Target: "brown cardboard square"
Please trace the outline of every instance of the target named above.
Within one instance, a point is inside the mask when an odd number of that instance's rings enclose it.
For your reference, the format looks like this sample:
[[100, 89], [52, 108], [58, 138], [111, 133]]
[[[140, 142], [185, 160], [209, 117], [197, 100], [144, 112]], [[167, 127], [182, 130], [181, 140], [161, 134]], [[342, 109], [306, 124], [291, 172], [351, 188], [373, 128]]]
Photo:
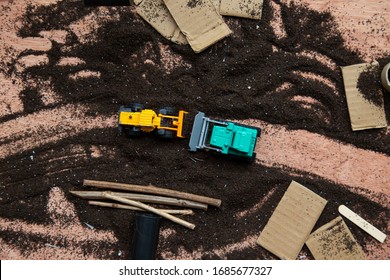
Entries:
[[162, 36], [175, 43], [184, 45], [188, 43], [184, 35], [180, 30], [172, 16], [162, 0], [136, 0], [135, 3], [137, 4], [136, 11], [139, 15], [161, 34]]
[[[379, 107], [367, 101], [359, 91], [357, 86], [357, 82], [360, 75], [363, 71], [367, 70], [367, 68], [378, 64], [378, 62], [374, 62], [371, 64], [366, 63], [351, 65], [352, 66], [341, 67], [343, 77], [348, 109], [350, 117], [351, 125], [353, 131], [376, 128], [382, 128], [387, 126], [384, 105]], [[382, 94], [380, 91], [380, 87], [378, 87], [378, 94]]]
[[343, 219], [339, 216], [330, 222], [324, 225], [311, 234], [306, 242], [306, 244], [316, 260], [361, 260], [365, 259], [364, 252], [353, 236]]
[[190, 45], [195, 52], [200, 52], [218, 41], [231, 34], [232, 32], [226, 24], [221, 16], [217, 11], [211, 0], [163, 0], [178, 25], [181, 31], [186, 37]]
[[268, 222], [258, 238], [257, 243], [277, 256], [282, 259], [296, 259], [315, 224], [322, 212], [327, 202], [326, 200], [297, 182], [292, 181]]
[[220, 9], [220, 13], [221, 15], [241, 17], [245, 18], [256, 19], [261, 19], [263, 3], [263, 0], [221, 0]]

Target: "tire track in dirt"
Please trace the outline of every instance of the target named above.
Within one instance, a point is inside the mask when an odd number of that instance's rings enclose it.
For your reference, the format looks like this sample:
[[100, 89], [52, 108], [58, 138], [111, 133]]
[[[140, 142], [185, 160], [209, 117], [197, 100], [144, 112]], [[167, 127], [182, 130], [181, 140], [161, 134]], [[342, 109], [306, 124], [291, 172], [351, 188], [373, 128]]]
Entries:
[[21, 38], [10, 32], [4, 32], [1, 37], [4, 41], [8, 42], [14, 49], [20, 52], [26, 50], [43, 51], [47, 51], [51, 49], [52, 45], [51, 41], [49, 39], [36, 37], [31, 37]]
[[285, 127], [277, 125], [271, 125], [264, 122], [253, 120], [247, 120], [242, 123], [262, 128], [263, 132], [261, 137], [258, 141], [256, 149], [258, 162], [266, 166], [273, 167], [277, 166], [294, 170], [312, 173], [331, 181], [335, 183], [357, 188], [367, 189], [376, 192], [390, 196], [390, 191], [388, 187], [390, 184], [390, 157], [382, 154], [367, 150], [362, 149], [327, 138], [321, 135], [301, 130], [287, 130]]
[[[46, 181], [50, 178], [59, 178], [63, 177], [65, 182], [69, 174], [73, 174], [79, 170], [86, 169], [88, 168], [87, 155], [85, 152], [79, 152], [73, 151], [72, 147], [67, 146], [63, 148], [63, 156], [58, 151], [57, 155], [53, 155], [50, 151], [41, 151], [36, 153], [32, 153], [26, 158], [22, 158], [20, 161], [20, 165], [13, 166], [10, 168], [2, 170], [0, 168], [0, 178], [3, 184], [10, 188], [17, 188], [22, 185], [28, 186], [32, 184], [33, 182]], [[19, 176], [25, 171], [30, 169], [30, 168], [34, 170], [33, 174], [29, 177]], [[16, 196], [13, 200], [17, 200]], [[49, 159], [47, 155], [51, 156]], [[6, 201], [3, 197], [4, 203]]]
[[40, 111], [36, 113], [14, 119], [1, 124], [0, 139], [1, 148], [0, 151], [0, 158], [2, 158], [26, 151], [45, 144], [55, 142], [59, 140], [93, 128], [103, 128], [113, 126], [116, 120], [114, 115], [110, 118], [98, 117], [91, 117], [86, 114], [86, 108], [79, 104], [73, 105], [66, 105], [62, 107]]

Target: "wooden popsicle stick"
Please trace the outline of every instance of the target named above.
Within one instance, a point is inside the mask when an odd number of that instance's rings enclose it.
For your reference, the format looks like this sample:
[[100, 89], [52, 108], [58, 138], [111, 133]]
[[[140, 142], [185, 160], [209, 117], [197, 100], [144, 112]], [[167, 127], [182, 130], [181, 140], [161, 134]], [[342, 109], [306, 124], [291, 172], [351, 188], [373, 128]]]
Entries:
[[368, 222], [358, 215], [344, 205], [340, 205], [338, 209], [340, 214], [342, 215], [358, 226], [369, 234], [373, 237], [379, 241], [383, 243], [386, 237], [386, 235]]
[[140, 202], [128, 199], [127, 199], [114, 195], [113, 196], [111, 192], [103, 192], [103, 197], [107, 198], [127, 204], [136, 207], [141, 208], [145, 210], [161, 216], [165, 218], [181, 225], [190, 229], [194, 229], [195, 225], [186, 221], [176, 217], [167, 213], [162, 212], [155, 208]]
[[[138, 211], [144, 211], [146, 210], [136, 207], [122, 204], [112, 203], [97, 201], [90, 200], [89, 202], [88, 200], [88, 204], [98, 206], [112, 208], [122, 209]], [[194, 213], [192, 210], [188, 209], [158, 209], [158, 210], [169, 214], [184, 215], [193, 215]]]

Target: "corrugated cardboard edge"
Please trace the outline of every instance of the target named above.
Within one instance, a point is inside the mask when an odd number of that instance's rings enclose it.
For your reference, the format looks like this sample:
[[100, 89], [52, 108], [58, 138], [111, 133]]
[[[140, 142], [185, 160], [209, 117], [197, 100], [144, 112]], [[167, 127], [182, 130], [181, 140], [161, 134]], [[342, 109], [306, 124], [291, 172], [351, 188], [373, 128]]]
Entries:
[[187, 39], [189, 42], [193, 50], [197, 53], [201, 52], [202, 51], [219, 41], [228, 36], [232, 33], [230, 29], [224, 23], [202, 34], [202, 36], [196, 37], [189, 39], [187, 36]]
[[[357, 87], [357, 83], [360, 73], [361, 73], [370, 66], [378, 65], [378, 62], [373, 62], [372, 64], [364, 63], [341, 67], [343, 78], [349, 114], [350, 115], [351, 127], [353, 131], [377, 128], [382, 128], [387, 127], [384, 105], [379, 107], [365, 100], [363, 96], [359, 91]], [[378, 88], [378, 94], [380, 94], [380, 88]]]
[[220, 10], [221, 0], [212, 0], [212, 2], [215, 7], [217, 12], [219, 13]]
[[311, 234], [306, 242], [306, 244], [315, 259], [320, 260], [364, 260], [366, 257], [362, 249], [353, 236], [346, 224], [340, 216], [321, 227]]
[[165, 38], [175, 43], [182, 45], [188, 44], [187, 40], [184, 35], [180, 30], [178, 26], [167, 8], [162, 0], [135, 0], [136, 8], [136, 12]]
[[164, 0], [164, 2], [182, 32], [186, 37], [190, 45], [195, 52], [198, 53], [222, 39], [230, 35], [232, 32], [223, 20], [222, 16], [217, 11], [214, 5], [210, 0], [197, 1], [193, 2], [194, 6], [190, 7], [188, 6], [191, 1], [185, 0]]
[[305, 242], [310, 234], [314, 226], [322, 212], [327, 202], [326, 200], [297, 182], [292, 181], [284, 195], [258, 238], [256, 243], [282, 259], [296, 259]]
[[235, 0], [221, 0], [220, 9], [220, 13], [221, 15], [230, 16], [240, 17], [254, 19], [261, 19], [262, 14], [263, 0], [243, 0], [239, 1]]

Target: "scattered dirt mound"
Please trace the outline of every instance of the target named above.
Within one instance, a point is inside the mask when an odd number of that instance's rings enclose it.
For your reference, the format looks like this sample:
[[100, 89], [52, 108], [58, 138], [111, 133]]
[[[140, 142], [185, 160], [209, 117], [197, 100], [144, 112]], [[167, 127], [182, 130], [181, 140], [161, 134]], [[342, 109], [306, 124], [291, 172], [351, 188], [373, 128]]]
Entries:
[[[359, 77], [357, 86], [360, 91], [363, 95], [366, 100], [373, 104], [377, 106], [383, 106], [383, 96], [386, 96], [384, 89], [382, 89], [380, 77], [382, 69], [383, 69], [384, 65], [379, 65], [377, 66], [373, 66], [362, 72]], [[390, 61], [390, 57], [382, 60]]]

